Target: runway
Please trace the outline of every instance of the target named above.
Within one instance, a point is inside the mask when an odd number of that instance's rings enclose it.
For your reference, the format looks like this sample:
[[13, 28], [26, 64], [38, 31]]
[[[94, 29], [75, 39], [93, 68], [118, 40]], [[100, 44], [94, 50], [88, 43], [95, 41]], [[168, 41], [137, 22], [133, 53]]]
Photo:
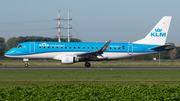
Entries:
[[85, 67], [0, 67], [0, 70], [180, 70], [180, 67], [87, 67], [89, 68]]

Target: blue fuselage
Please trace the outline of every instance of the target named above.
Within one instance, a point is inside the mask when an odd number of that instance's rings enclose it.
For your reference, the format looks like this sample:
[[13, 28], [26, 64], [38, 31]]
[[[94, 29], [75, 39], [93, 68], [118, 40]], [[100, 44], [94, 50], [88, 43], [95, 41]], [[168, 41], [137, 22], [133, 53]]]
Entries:
[[[56, 56], [60, 54], [68, 54], [77, 55], [83, 53], [97, 51], [101, 49], [106, 43], [85, 42], [23, 42], [25, 43], [20, 43], [17, 47], [13, 48], [4, 54], [8, 57], [19, 58], [27, 58], [52, 59]], [[124, 43], [110, 43], [107, 50], [103, 52], [108, 58], [106, 59], [118, 59], [131, 57], [135, 57], [140, 55], [144, 55], [154, 53], [165, 50], [166, 49], [154, 50], [150, 50], [150, 48], [156, 47], [160, 45], [152, 45], [142, 44]]]

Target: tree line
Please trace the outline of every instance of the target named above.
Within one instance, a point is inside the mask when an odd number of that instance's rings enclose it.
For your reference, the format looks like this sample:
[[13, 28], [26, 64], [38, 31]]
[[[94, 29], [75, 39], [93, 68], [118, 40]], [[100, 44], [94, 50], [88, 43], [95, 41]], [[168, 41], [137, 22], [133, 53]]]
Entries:
[[[0, 57], [1, 59], [6, 57], [3, 56], [5, 55], [3, 54], [12, 48], [18, 45], [19, 43], [31, 41], [47, 42], [57, 42], [58, 38], [53, 38], [38, 36], [27, 36], [25, 37], [22, 36], [18, 37], [13, 37], [8, 39], [6, 43], [5, 40], [5, 39], [1, 37], [0, 38]], [[169, 51], [165, 51], [160, 53], [160, 58], [163, 59], [172, 59], [170, 60], [180, 59], [180, 47], [176, 47], [175, 49]], [[159, 53], [155, 53], [157, 54], [148, 55], [140, 57], [132, 58], [135, 60], [152, 60], [153, 58], [157, 58], [158, 60], [159, 56]], [[75, 38], [71, 38], [70, 41], [73, 42], [83, 42], [79, 39]], [[67, 42], [69, 40], [66, 38], [61, 38], [62, 43], [63, 42]]]

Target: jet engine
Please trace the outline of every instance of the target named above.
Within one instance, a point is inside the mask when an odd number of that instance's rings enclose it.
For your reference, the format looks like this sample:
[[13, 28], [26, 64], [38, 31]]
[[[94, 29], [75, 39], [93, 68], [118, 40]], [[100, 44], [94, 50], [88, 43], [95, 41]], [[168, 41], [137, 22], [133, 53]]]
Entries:
[[62, 56], [61, 59], [61, 63], [64, 64], [72, 64], [79, 61], [79, 59], [75, 57], [71, 56]]

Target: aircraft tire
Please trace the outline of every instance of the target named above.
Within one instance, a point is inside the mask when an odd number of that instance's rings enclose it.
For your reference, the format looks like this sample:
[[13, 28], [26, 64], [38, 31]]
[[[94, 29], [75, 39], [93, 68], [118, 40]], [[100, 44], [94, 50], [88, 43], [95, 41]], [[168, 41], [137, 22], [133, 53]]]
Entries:
[[90, 67], [92, 65], [89, 63], [85, 63], [85, 67]]
[[28, 67], [30, 65], [26, 64], [25, 63], [25, 67]]

